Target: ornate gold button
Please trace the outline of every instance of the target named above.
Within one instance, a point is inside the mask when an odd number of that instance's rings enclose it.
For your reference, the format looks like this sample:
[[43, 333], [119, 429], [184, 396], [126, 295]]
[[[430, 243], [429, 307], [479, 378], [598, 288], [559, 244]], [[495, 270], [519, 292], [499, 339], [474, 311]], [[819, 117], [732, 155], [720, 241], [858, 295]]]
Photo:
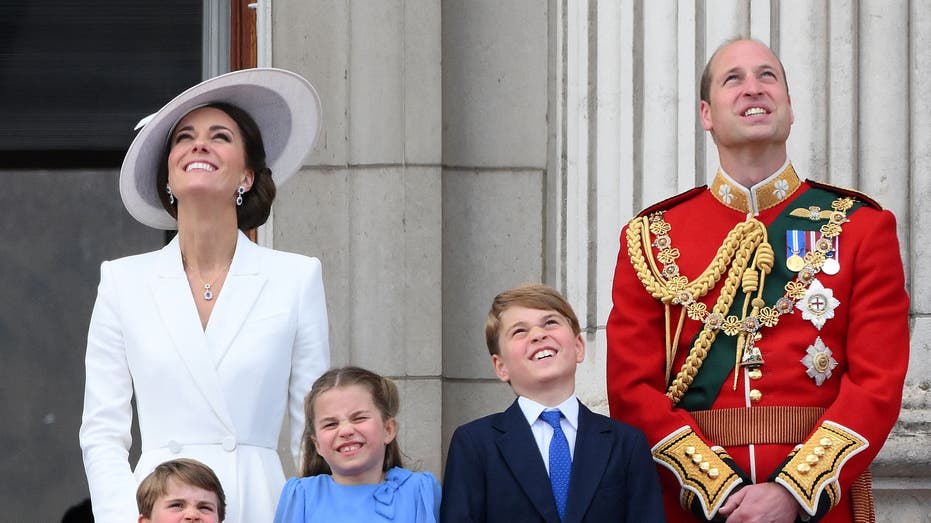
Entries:
[[757, 380], [761, 378], [762, 376], [762, 372], [759, 368], [755, 368], [748, 371], [748, 377], [752, 380]]
[[749, 394], [750, 400], [754, 402], [758, 402], [760, 401], [762, 397], [762, 393], [758, 390], [756, 389], [752, 389]]

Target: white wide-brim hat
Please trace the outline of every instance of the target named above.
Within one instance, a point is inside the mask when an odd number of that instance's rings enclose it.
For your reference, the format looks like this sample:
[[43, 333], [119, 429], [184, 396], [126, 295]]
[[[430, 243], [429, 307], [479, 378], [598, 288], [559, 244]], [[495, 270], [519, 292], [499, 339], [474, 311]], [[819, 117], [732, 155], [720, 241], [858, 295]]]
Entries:
[[228, 73], [204, 81], [188, 89], [170, 101], [156, 113], [145, 119], [144, 125], [131, 144], [123, 161], [120, 174], [120, 193], [125, 207], [136, 220], [151, 227], [166, 230], [177, 229], [177, 222], [163, 207], [159, 197], [155, 181], [162, 155], [172, 128], [189, 112], [207, 104], [221, 102], [231, 104], [244, 110], [254, 119], [261, 133], [266, 153], [266, 164], [271, 169], [273, 182], [279, 186], [298, 171], [313, 146], [320, 127], [320, 100], [313, 86], [301, 76], [286, 70], [271, 68], [253, 68]]

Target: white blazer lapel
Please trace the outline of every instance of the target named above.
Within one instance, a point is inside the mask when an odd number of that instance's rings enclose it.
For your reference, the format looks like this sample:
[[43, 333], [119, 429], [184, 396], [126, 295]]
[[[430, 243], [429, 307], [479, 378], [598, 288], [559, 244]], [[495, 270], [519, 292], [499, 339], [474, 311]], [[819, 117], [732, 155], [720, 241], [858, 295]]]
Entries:
[[261, 249], [240, 232], [233, 261], [207, 325], [207, 338], [211, 344], [217, 367], [221, 364], [248, 317], [267, 280], [266, 275], [260, 272], [260, 261]]
[[190, 374], [191, 380], [199, 389], [218, 418], [232, 431], [233, 425], [221, 388], [216, 368], [204, 333], [202, 329], [187, 279], [183, 270], [179, 245], [177, 235], [167, 246], [162, 249], [154, 277], [149, 280], [149, 286], [168, 339], [165, 343], [175, 350]]

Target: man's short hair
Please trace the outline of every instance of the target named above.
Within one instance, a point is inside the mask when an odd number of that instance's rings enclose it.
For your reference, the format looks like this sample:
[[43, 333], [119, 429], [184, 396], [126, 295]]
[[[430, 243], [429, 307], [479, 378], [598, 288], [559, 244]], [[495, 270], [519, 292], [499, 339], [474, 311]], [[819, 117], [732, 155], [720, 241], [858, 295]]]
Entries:
[[726, 47], [739, 41], [753, 41], [765, 46], [771, 51], [776, 58], [780, 66], [782, 76], [786, 89], [786, 93], [788, 94], [787, 78], [784, 66], [778, 55], [768, 45], [758, 40], [742, 36], [738, 36], [729, 39], [724, 42], [717, 48], [709, 59], [704, 68], [700, 81], [700, 100], [710, 104], [711, 69], [712, 63], [719, 52]]

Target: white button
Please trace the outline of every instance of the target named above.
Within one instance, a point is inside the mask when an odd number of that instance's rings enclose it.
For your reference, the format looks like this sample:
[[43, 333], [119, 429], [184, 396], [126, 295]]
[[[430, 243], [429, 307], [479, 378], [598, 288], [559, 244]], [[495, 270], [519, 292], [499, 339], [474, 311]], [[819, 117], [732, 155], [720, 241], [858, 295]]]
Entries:
[[226, 451], [230, 452], [236, 449], [237, 444], [235, 438], [232, 436], [228, 436], [222, 439], [222, 448]]
[[182, 445], [178, 442], [173, 440], [170, 440], [167, 444], [166, 446], [168, 450], [172, 453], [176, 454], [180, 453], [182, 449]]

